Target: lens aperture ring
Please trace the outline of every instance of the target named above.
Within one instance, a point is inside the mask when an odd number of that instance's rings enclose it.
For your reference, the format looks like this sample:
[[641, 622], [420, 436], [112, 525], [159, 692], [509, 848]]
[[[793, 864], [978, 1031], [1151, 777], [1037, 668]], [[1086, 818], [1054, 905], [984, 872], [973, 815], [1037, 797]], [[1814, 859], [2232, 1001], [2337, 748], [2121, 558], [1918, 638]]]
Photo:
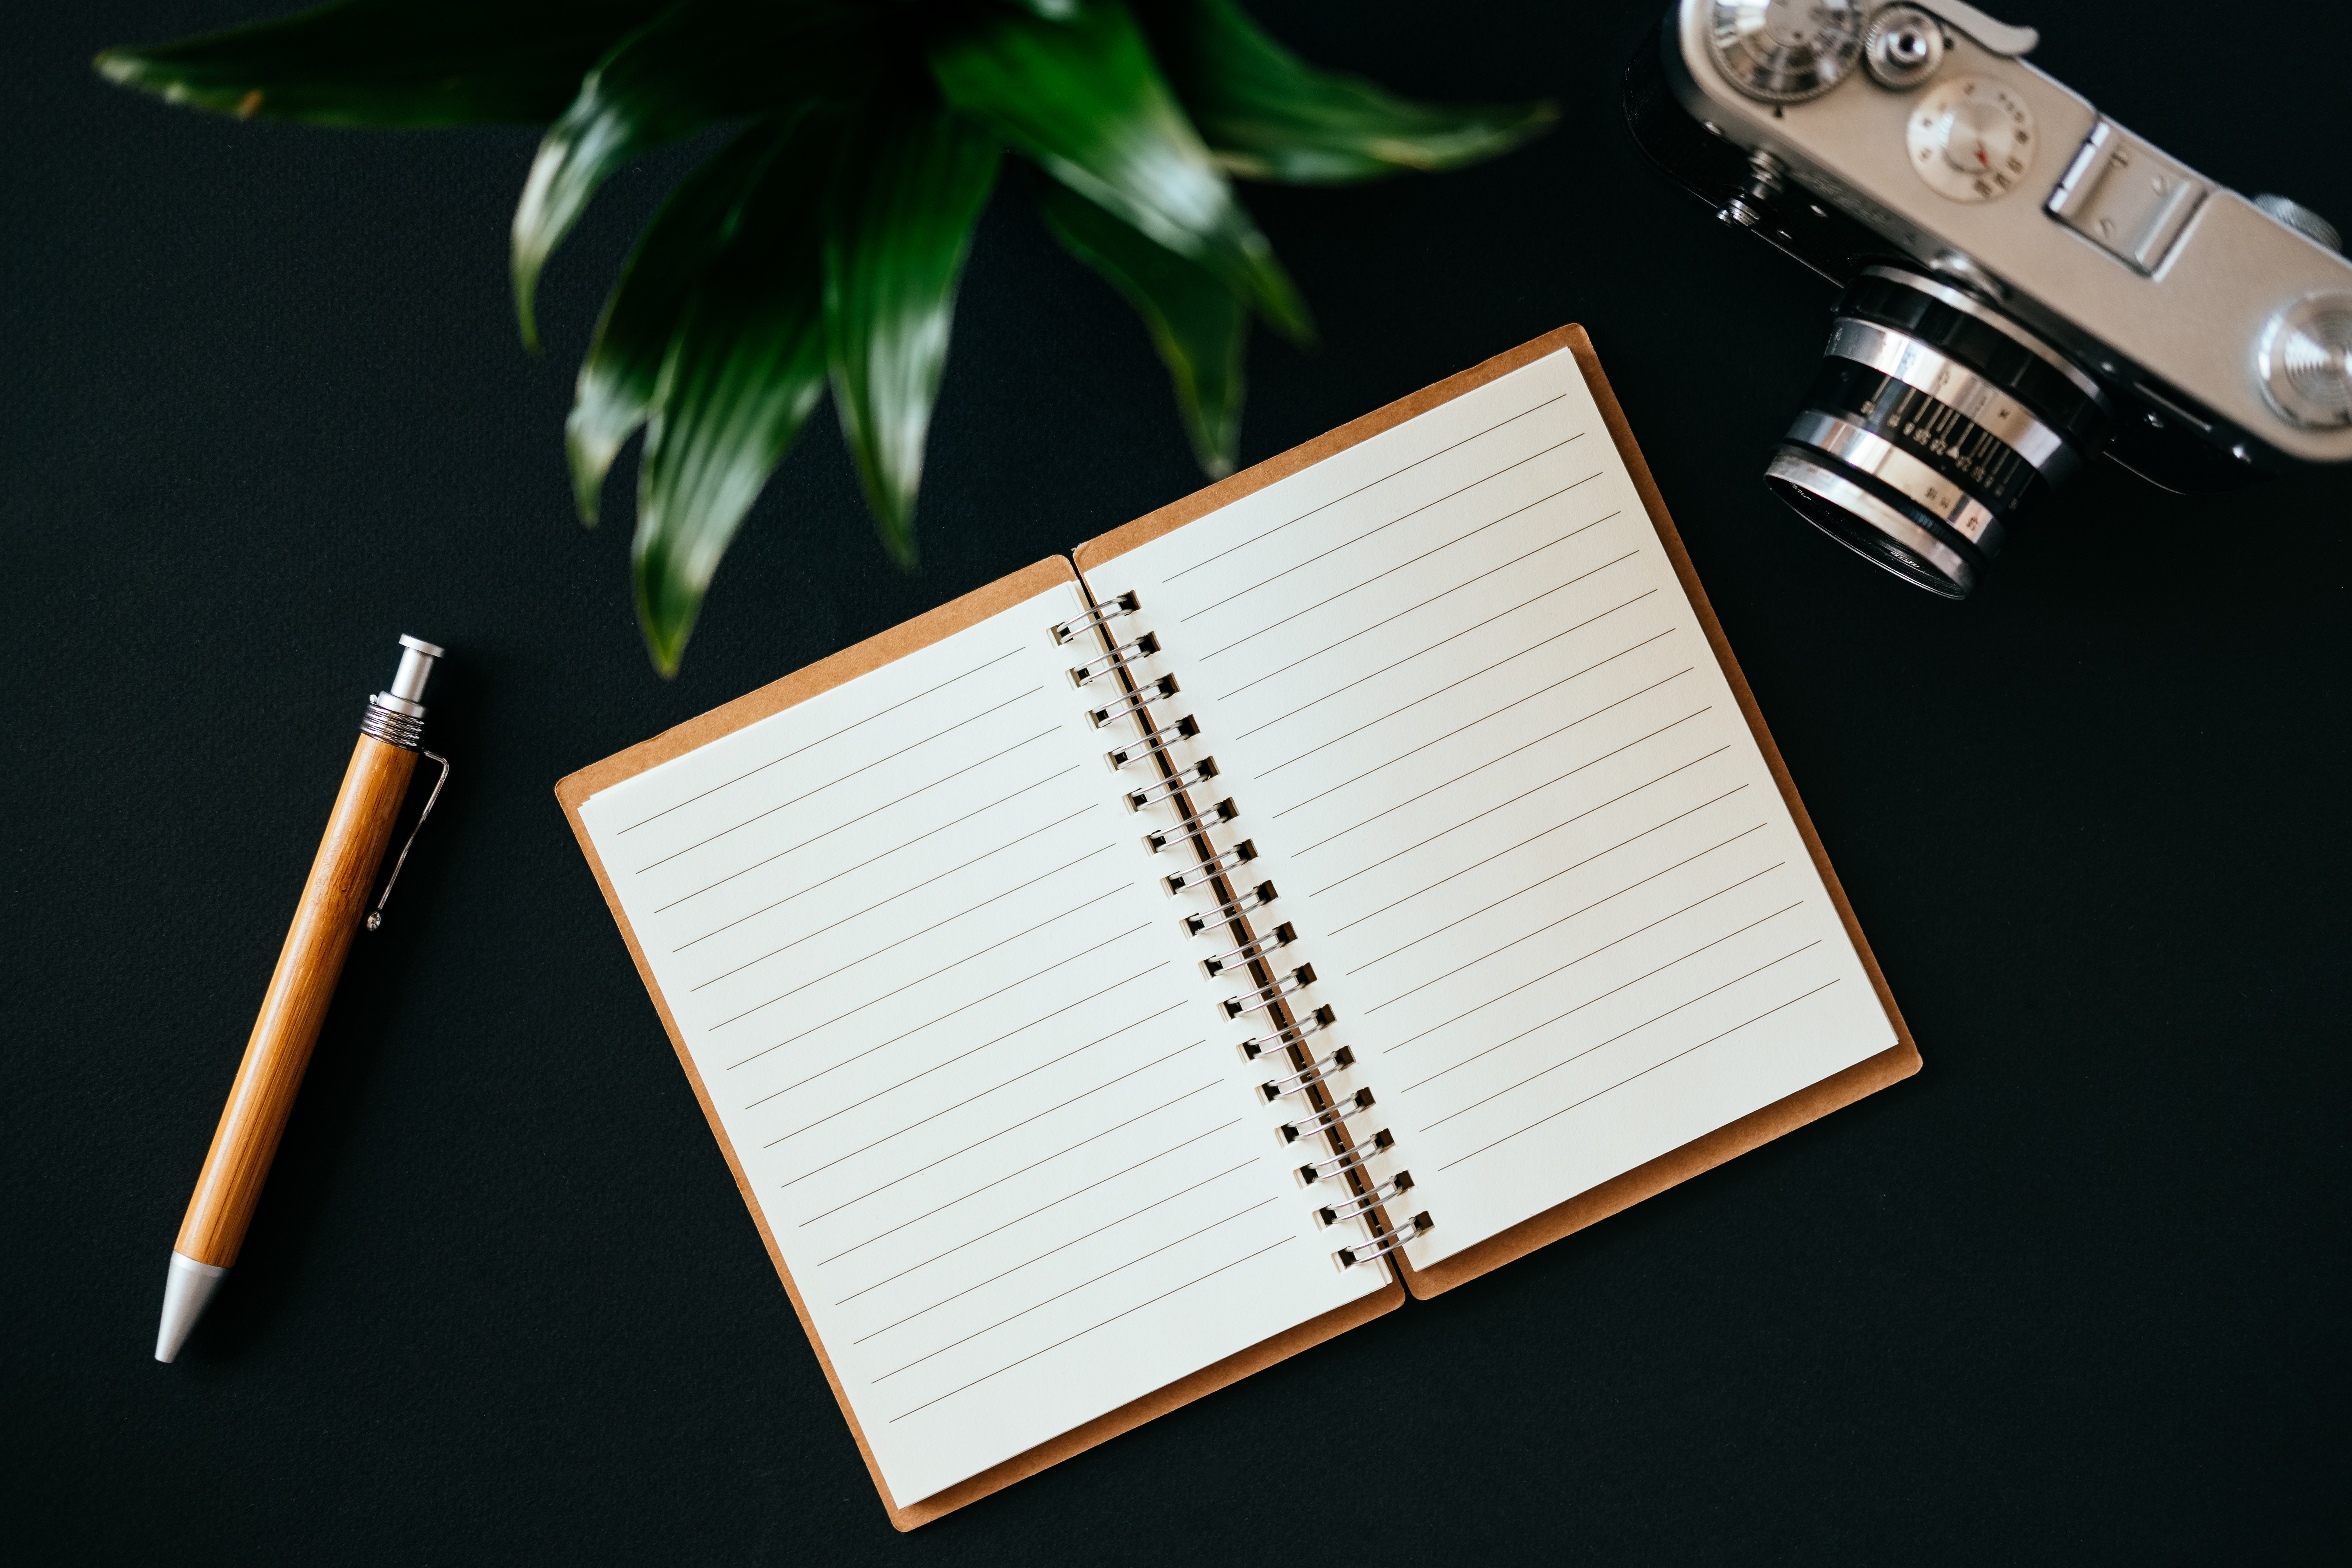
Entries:
[[2058, 485], [2078, 469], [2083, 461], [2081, 451], [2011, 394], [1921, 342], [1895, 330], [1853, 318], [1840, 318], [1823, 353], [1828, 361], [1843, 360], [1864, 366], [1918, 391], [1988, 433], [2033, 466], [2051, 485]]
[[2050, 488], [2037, 468], [2011, 447], [1930, 395], [1853, 360], [1825, 358], [1806, 402], [1810, 410], [1837, 416], [1915, 455], [1980, 499], [1995, 513], [2005, 513], [2031, 503]]
[[1885, 268], [1869, 268], [1853, 282], [1840, 304], [1840, 315], [1893, 328], [1956, 362], [1992, 385], [2016, 395], [2032, 413], [2082, 450], [2095, 450], [2110, 427], [2112, 416], [2104, 395], [2080, 369], [2066, 364], [2063, 355], [1982, 305], [1963, 309], [1958, 291]]
[[1963, 545], [1983, 563], [1998, 553], [2005, 539], [2006, 528], [1994, 510], [1933, 465], [1851, 422], [1817, 411], [1808, 411], [1796, 418], [1779, 449], [1801, 448], [1818, 459], [1833, 459], [1833, 467], [1873, 486], [1909, 509], [1949, 543]]

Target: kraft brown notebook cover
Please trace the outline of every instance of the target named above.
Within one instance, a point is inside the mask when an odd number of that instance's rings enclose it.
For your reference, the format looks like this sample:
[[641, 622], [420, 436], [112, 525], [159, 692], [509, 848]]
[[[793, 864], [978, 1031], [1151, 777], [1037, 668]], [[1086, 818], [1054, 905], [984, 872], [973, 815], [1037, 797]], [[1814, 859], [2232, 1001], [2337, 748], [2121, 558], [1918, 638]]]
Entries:
[[1403, 1292], [1432, 1296], [1917, 1069], [1918, 1058], [1582, 331], [1566, 327], [1080, 547], [1028, 569], [563, 780], [557, 791], [897, 1526], [908, 1529], [1397, 1305]]

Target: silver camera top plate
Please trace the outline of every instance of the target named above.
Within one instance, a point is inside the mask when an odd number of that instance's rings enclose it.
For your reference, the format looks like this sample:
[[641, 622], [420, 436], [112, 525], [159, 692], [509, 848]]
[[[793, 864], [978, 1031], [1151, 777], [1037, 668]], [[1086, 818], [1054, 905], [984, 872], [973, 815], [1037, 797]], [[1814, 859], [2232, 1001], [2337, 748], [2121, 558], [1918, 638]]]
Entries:
[[[2020, 58], [2035, 37], [1952, 0], [1911, 0], [1949, 25], [1939, 67], [1910, 86], [1889, 87], [1857, 67], [1803, 101], [1771, 101], [1743, 92], [1717, 66], [1718, 0], [1682, 0], [1664, 49], [1668, 82], [1688, 113], [1738, 147], [1776, 158], [1794, 184], [1843, 210], [1920, 262], [1968, 281], [2103, 374], [2177, 405], [2184, 394], [2223, 422], [2203, 433], [2226, 446], [2238, 430], [2293, 458], [2321, 462], [2352, 461], [2352, 428], [2299, 424], [2264, 389], [2261, 354], [2281, 314], [2313, 296], [2352, 295], [2352, 261], [2104, 117], [2087, 100]], [[1859, 3], [1827, 7], [1859, 26], [1883, 7]], [[1779, 0], [1759, 13], [1822, 9], [1822, 0]]]

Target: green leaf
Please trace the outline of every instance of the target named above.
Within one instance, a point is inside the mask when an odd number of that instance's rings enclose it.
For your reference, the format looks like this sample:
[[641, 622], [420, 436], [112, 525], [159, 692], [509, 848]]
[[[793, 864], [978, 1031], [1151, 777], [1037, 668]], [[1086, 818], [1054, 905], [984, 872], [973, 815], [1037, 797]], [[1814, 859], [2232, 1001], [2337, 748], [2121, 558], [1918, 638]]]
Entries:
[[1202, 468], [1213, 479], [1231, 473], [1237, 458], [1247, 324], [1246, 304], [1208, 269], [1158, 245], [1126, 222], [1056, 183], [1038, 182], [1037, 198], [1046, 223], [1066, 248], [1093, 268], [1121, 291], [1142, 315], [1160, 356], [1170, 370], [1183, 422]]
[[639, 620], [657, 668], [673, 675], [718, 562], [824, 390], [825, 379], [821, 211], [824, 182], [839, 132], [837, 116], [819, 110], [799, 118], [739, 205], [731, 234], [705, 270], [670, 342], [656, 385], [639, 480], [638, 518], [633, 554]]
[[833, 177], [825, 245], [825, 308], [832, 382], [844, 435], [857, 465], [884, 545], [903, 568], [916, 564], [913, 515], [929, 418], [948, 353], [954, 299], [974, 226], [985, 205], [1002, 158], [998, 144], [957, 111], [932, 99], [927, 103], [895, 94], [879, 97], [861, 117], [858, 132], [845, 144]]
[[345, 0], [296, 15], [170, 44], [108, 49], [94, 62], [101, 74], [120, 85], [157, 93], [170, 101], [229, 113], [348, 126], [415, 128], [469, 123], [543, 121], [559, 113], [578, 89], [581, 76], [622, 36], [662, 10], [667, 0]]
[[1354, 183], [1409, 170], [1438, 171], [1499, 155], [1545, 131], [1558, 116], [1549, 100], [1487, 105], [1434, 105], [1408, 101], [1363, 79], [1321, 71], [1304, 63], [1263, 31], [1231, 0], [1166, 0], [1147, 12], [1153, 41], [1179, 95], [1225, 170], [1243, 177], [1319, 184]]
[[1077, 20], [1057, 25], [1009, 10], [939, 37], [929, 53], [932, 70], [948, 98], [1071, 188], [1121, 217], [1161, 246], [1202, 264], [1251, 299], [1274, 326], [1297, 339], [1312, 333], [1304, 304], [1177, 103], [1132, 16], [1120, 0], [1095, 0]]
[[756, 122], [677, 185], [637, 240], [608, 299], [577, 378], [573, 407], [566, 422], [566, 452], [581, 517], [591, 525], [597, 521], [603, 482], [621, 446], [649, 416], [660, 371], [697, 283], [734, 231], [741, 205], [793, 130], [792, 121], [771, 119]]
[[775, 0], [753, 6], [738, 0], [684, 0], [614, 46], [579, 85], [576, 96], [542, 139], [514, 216], [510, 268], [518, 319], [524, 342], [536, 350], [535, 289], [545, 262], [607, 176], [643, 153], [725, 120], [863, 90], [877, 57], [863, 36], [877, 21], [874, 10], [833, 0]]

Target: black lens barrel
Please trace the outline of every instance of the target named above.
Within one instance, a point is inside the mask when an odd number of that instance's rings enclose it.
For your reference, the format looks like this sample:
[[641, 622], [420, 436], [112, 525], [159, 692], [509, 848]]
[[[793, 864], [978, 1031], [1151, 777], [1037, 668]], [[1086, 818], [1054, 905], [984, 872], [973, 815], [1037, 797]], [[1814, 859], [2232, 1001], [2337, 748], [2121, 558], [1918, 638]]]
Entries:
[[1772, 453], [1765, 482], [1810, 521], [1907, 581], [1949, 598], [1965, 597], [2001, 547], [2010, 525], [2100, 448], [2112, 427], [2111, 405], [2088, 374], [1993, 307], [1945, 283], [1893, 268], [1874, 267], [1853, 280], [1839, 303], [1839, 319], [1802, 412]]

